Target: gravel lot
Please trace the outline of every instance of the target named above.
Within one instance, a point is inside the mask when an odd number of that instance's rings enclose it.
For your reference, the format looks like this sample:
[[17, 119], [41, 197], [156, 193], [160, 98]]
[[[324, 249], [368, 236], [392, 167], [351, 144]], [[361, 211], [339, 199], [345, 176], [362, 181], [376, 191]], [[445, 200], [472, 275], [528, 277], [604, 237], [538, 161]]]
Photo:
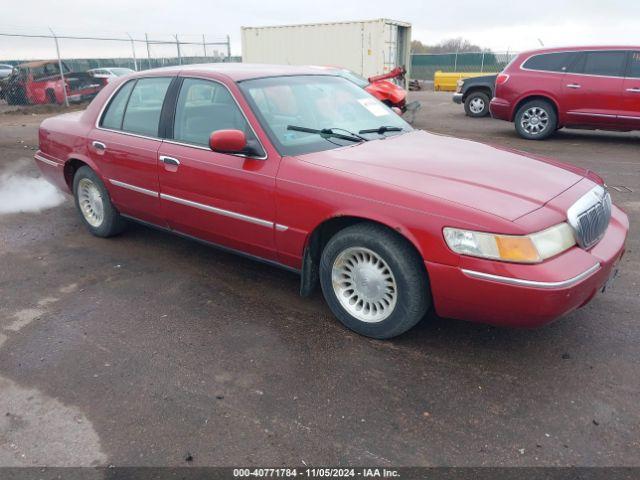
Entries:
[[[346, 331], [331, 315], [319, 293], [309, 300], [299, 298], [297, 276], [135, 224], [122, 237], [108, 240], [93, 238], [82, 227], [69, 197], [60, 197], [41, 182], [31, 157], [37, 141], [37, 125], [47, 114], [0, 113], [0, 209], [0, 296], [0, 465], [303, 465], [540, 465], [640, 465], [640, 134], [562, 131], [551, 141], [540, 143], [519, 140], [511, 124], [489, 119], [470, 120], [446, 93], [422, 92], [412, 95], [424, 103], [415, 125], [429, 130], [507, 146], [592, 168], [606, 177], [615, 201], [632, 217], [628, 248], [616, 286], [581, 310], [540, 330], [519, 331], [432, 317], [393, 341], [373, 341]], [[15, 201], [35, 209], [48, 205], [58, 206], [31, 213], [1, 213]]]

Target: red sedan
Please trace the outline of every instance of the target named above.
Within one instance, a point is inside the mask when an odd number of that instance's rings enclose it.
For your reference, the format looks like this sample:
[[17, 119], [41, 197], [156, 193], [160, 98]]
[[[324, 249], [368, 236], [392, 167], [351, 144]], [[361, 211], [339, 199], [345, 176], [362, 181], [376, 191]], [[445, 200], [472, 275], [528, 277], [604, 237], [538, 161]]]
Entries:
[[45, 177], [74, 196], [81, 219], [92, 234], [105, 238], [120, 233], [130, 218], [301, 273], [301, 293], [308, 296], [319, 283], [332, 312], [349, 328], [374, 338], [390, 338], [409, 330], [433, 307], [438, 315], [511, 326], [538, 326], [585, 304], [614, 276], [628, 232], [628, 217], [613, 204], [601, 178], [589, 171], [487, 145], [415, 130], [389, 108], [346, 79], [308, 67], [220, 64], [160, 69], [136, 74], [108, 84], [85, 111], [46, 119], [40, 127], [40, 148], [35, 157]]

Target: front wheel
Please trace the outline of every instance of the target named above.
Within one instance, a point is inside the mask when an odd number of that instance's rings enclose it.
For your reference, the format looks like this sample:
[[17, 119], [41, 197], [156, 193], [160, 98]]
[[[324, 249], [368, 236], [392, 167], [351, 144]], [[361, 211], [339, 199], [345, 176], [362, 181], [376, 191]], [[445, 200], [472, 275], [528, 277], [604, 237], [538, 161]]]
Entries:
[[345, 326], [362, 335], [379, 339], [388, 339], [406, 332], [422, 319], [430, 306], [430, 293], [428, 279], [421, 257], [406, 240], [382, 226], [362, 223], [346, 228], [335, 235], [323, 250], [320, 265], [320, 278], [323, 294], [332, 312]]
[[113, 205], [110, 199], [108, 191], [99, 177], [92, 169], [87, 166], [80, 167], [74, 177], [73, 184], [73, 188], [75, 203], [78, 210], [85, 225], [92, 234], [99, 237], [108, 237], [116, 235], [122, 232], [126, 226], [126, 222]]
[[519, 108], [515, 116], [515, 127], [518, 134], [523, 138], [530, 140], [542, 140], [547, 138], [553, 134], [557, 128], [557, 115], [554, 108], [548, 101], [542, 100], [533, 100], [526, 103]]
[[487, 116], [489, 113], [489, 107], [490, 101], [489, 97], [486, 93], [477, 91], [469, 94], [465, 101], [464, 106], [466, 114], [470, 117], [475, 118], [479, 118]]

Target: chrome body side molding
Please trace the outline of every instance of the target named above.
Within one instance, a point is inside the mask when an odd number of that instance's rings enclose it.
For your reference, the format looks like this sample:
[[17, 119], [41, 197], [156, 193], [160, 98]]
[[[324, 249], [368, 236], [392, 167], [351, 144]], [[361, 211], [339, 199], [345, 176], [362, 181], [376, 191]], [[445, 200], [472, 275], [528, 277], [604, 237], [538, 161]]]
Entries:
[[553, 282], [545, 282], [529, 280], [500, 276], [466, 269], [462, 269], [462, 272], [466, 275], [475, 278], [503, 283], [511, 285], [547, 289], [560, 289], [572, 286], [589, 277], [600, 269], [600, 264], [598, 263], [576, 276], [563, 281]]

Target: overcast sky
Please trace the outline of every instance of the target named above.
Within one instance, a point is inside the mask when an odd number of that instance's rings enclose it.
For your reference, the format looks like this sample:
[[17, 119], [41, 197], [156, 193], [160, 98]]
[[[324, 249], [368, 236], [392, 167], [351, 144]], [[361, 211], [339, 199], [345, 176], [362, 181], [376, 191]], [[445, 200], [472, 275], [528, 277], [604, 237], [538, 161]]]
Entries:
[[[114, 0], [91, 2], [84, 0], [2, 0], [0, 11], [0, 32], [43, 33], [50, 27], [62, 34], [124, 35], [126, 31], [139, 38], [149, 31], [150, 36], [168, 38], [169, 34], [179, 33], [183, 39], [200, 40], [203, 33], [210, 39], [231, 35], [233, 54], [240, 54], [240, 26], [252, 26], [371, 19], [384, 17], [410, 22], [413, 26], [413, 38], [426, 43], [434, 43], [449, 38], [461, 36], [479, 45], [499, 51], [518, 51], [539, 47], [538, 38], [547, 46], [578, 44], [640, 44], [640, 0], [537, 0], [533, 2], [520, 0], [484, 0], [405, 1], [373, 0], [362, 1], [328, 0], [315, 1], [293, 0], [189, 0], [173, 1], [151, 0]], [[0, 58], [9, 58], [23, 47], [34, 50], [34, 45], [46, 50], [52, 48], [49, 41], [33, 41], [28, 44], [21, 40], [0, 36]], [[83, 48], [82, 43], [70, 41], [60, 46], [68, 53]], [[122, 44], [117, 46], [125, 56], [127, 46]]]

